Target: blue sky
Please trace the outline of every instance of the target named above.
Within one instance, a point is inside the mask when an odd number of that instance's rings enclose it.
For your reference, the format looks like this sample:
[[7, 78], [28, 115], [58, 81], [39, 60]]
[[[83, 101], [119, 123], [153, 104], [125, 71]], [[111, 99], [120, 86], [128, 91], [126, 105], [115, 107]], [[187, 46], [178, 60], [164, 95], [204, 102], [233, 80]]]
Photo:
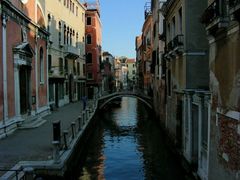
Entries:
[[108, 52], [115, 56], [126, 56], [130, 58], [135, 58], [136, 55], [135, 50], [135, 37], [141, 34], [141, 31], [144, 19], [144, 7], [146, 0], [100, 0], [102, 29], [103, 41], [102, 43], [103, 50]]

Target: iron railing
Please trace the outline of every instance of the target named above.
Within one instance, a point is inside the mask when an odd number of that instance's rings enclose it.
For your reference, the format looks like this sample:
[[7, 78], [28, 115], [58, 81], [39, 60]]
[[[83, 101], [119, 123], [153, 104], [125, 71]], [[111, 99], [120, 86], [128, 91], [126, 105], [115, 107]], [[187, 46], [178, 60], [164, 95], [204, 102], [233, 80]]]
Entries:
[[173, 50], [178, 47], [183, 46], [184, 42], [184, 37], [181, 33], [180, 35], [176, 35], [173, 39], [174, 40], [170, 40], [172, 41], [168, 42], [167, 46], [167, 50], [168, 52], [172, 50]]
[[214, 2], [208, 6], [208, 7], [204, 12], [201, 18], [201, 22], [207, 25], [208, 25], [213, 22], [216, 18], [220, 16], [220, 12], [219, 5], [220, 0], [214, 0], [216, 1], [212, 1]]
[[22, 168], [21, 169], [17, 169], [13, 170], [15, 169], [0, 168], [0, 180], [1, 178], [1, 174], [6, 174], [4, 173], [10, 172], [14, 174], [12, 177], [13, 178], [17, 180], [24, 180], [25, 179], [24, 174], [24, 172]]
[[235, 6], [240, 5], [240, 0], [229, 0], [229, 7], [232, 8], [237, 7]]
[[173, 40], [173, 47], [175, 48], [181, 46], [183, 46], [184, 38], [185, 37], [181, 34], [182, 35], [176, 35]]

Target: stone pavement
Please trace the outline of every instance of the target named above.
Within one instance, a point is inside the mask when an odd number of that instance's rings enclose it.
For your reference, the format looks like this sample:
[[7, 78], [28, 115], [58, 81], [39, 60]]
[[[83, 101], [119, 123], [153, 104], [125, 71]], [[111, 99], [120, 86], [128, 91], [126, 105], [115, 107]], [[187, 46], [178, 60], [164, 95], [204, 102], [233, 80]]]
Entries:
[[[75, 102], [77, 103], [72, 103], [60, 108], [48, 115], [42, 118], [47, 121], [38, 128], [22, 129], [18, 129], [12, 134], [6, 138], [0, 140], [0, 169], [11, 169], [14, 165], [20, 161], [43, 161], [47, 160], [52, 159], [53, 152], [52, 137], [52, 122], [57, 120], [61, 120], [61, 128], [62, 130], [66, 129], [70, 127], [72, 121], [77, 119], [82, 112], [82, 102]], [[0, 171], [0, 176], [2, 174]]]

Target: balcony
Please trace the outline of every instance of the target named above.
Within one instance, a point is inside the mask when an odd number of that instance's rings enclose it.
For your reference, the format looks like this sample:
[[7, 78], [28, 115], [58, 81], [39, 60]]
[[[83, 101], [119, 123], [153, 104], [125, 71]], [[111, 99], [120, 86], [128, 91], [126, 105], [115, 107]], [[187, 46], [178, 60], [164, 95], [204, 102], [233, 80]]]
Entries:
[[216, 0], [211, 4], [210, 4], [206, 10], [204, 12], [201, 18], [201, 22], [206, 25], [206, 28], [210, 34], [216, 32], [217, 29], [223, 28], [227, 27], [228, 23], [226, 3], [225, 0]]
[[65, 45], [64, 49], [65, 51], [65, 57], [69, 59], [74, 59], [74, 60], [78, 58], [80, 55], [80, 49], [79, 48], [68, 45]]
[[64, 78], [64, 72], [62, 67], [56, 66], [52, 66], [49, 70], [48, 75], [49, 73], [49, 77], [55, 77], [56, 79], [56, 77], [60, 78]]
[[229, 13], [233, 15], [234, 15], [235, 18], [239, 21], [240, 21], [240, 0], [229, 0]]
[[183, 50], [184, 41], [184, 37], [181, 33], [180, 35], [176, 35], [173, 40], [168, 43], [167, 46], [167, 52], [174, 52], [178, 54], [182, 52]]

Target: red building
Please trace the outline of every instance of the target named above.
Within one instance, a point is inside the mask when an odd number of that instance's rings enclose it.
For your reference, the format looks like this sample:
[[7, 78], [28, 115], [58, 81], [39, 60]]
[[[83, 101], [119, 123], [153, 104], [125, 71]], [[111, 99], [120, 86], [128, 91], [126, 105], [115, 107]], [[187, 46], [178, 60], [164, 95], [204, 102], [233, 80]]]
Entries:
[[48, 95], [47, 91], [48, 87], [47, 68], [47, 53], [46, 49], [48, 34], [45, 29], [44, 13], [42, 10], [41, 4], [35, 0], [1, 0], [0, 3], [1, 8], [0, 31], [0, 59], [1, 57], [0, 66], [0, 136], [3, 136], [12, 131], [23, 121], [31, 123], [31, 120], [38, 117], [49, 110], [48, 103]]
[[102, 33], [101, 30], [102, 30], [100, 18], [100, 14], [99, 3], [97, 2], [95, 3], [86, 3], [85, 5], [87, 9], [86, 14], [86, 67], [87, 81], [88, 97], [91, 98], [95, 95], [94, 94], [100, 91], [101, 83], [101, 75], [100, 66], [102, 57], [101, 56]]

